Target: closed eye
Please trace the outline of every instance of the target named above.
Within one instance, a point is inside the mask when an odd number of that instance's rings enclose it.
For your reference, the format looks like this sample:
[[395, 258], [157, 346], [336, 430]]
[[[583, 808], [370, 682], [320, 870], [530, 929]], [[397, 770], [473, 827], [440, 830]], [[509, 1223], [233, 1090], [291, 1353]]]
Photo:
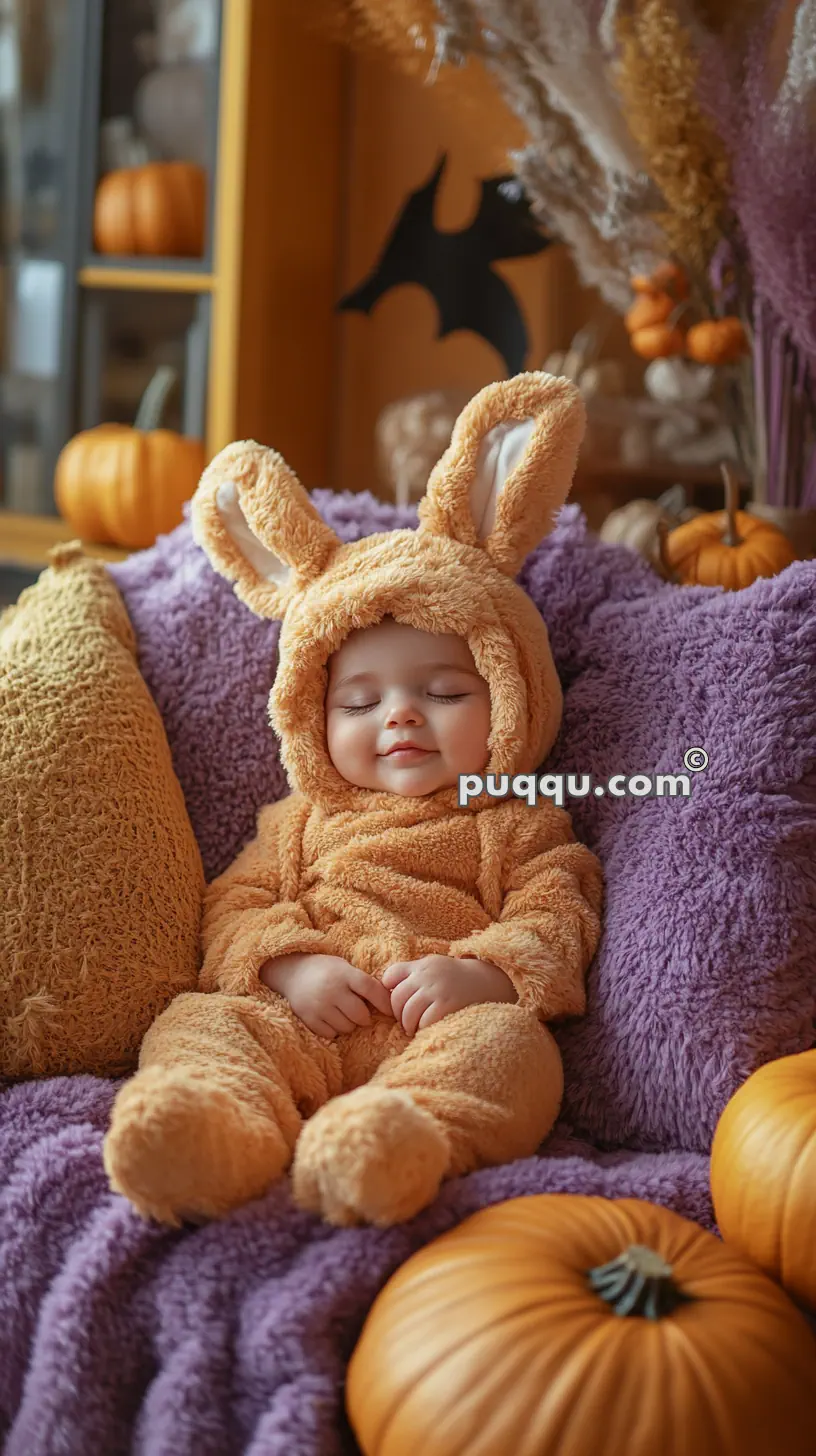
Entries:
[[[431, 694], [427, 695], [436, 702], [447, 703], [452, 703], [457, 702], [467, 697], [468, 693], [460, 693], [451, 695]], [[367, 705], [349, 706], [343, 708], [344, 713], [351, 715], [356, 715], [368, 712], [378, 704], [372, 703]]]

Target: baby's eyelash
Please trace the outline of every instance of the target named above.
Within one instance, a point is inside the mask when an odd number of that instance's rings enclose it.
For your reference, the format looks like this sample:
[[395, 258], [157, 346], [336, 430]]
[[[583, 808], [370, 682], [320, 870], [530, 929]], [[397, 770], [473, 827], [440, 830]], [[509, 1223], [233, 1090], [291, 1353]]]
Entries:
[[[456, 702], [466, 697], [466, 693], [448, 695], [428, 694], [434, 701], [446, 703]], [[344, 713], [352, 715], [361, 714], [369, 711], [377, 704], [373, 704], [343, 707]]]

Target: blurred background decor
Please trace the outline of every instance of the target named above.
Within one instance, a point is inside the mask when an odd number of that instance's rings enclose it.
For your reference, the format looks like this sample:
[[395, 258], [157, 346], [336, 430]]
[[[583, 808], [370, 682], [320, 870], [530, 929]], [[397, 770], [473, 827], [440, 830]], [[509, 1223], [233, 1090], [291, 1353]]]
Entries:
[[546, 232], [567, 243], [583, 280], [627, 320], [633, 349], [647, 359], [687, 358], [715, 371], [709, 396], [721, 414], [753, 511], [780, 522], [802, 550], [812, 546], [816, 506], [816, 237], [809, 212], [816, 184], [813, 126], [816, 113], [816, 18], [811, 0], [733, 5], [709, 0], [371, 0], [320, 0], [335, 26], [351, 43], [383, 46], [406, 67], [424, 63], [430, 86], [447, 76], [466, 103], [469, 86], [462, 78], [472, 64], [474, 87], [491, 77], [524, 131], [524, 142], [510, 151], [511, 161]]
[[[163, 424], [213, 453], [231, 438], [255, 437], [278, 446], [307, 485], [416, 499], [425, 458], [444, 447], [446, 404], [517, 368], [552, 368], [576, 378], [587, 402], [588, 428], [572, 493], [594, 529], [632, 500], [657, 501], [679, 483], [689, 510], [722, 509], [721, 461], [736, 467], [742, 508], [783, 528], [800, 554], [816, 551], [814, 369], [816, 264], [808, 212], [814, 177], [812, 0], [523, 0], [227, 0], [0, 0], [0, 562], [38, 564], [61, 530], [54, 496], [55, 462], [70, 439], [103, 423], [130, 426], [156, 369], [178, 372]], [[441, 320], [462, 283], [461, 244], [481, 238], [487, 194], [525, 217], [525, 247], [489, 247], [484, 260], [502, 324], [461, 309]], [[419, 194], [427, 196], [425, 238], [445, 264], [441, 279], [410, 268], [382, 275], [396, 223]]]
[[[158, 369], [174, 369], [179, 385], [167, 399], [164, 426], [210, 456], [231, 439], [250, 436], [276, 442], [314, 485], [328, 479], [341, 181], [342, 56], [332, 44], [318, 40], [283, 2], [252, 0], [0, 0], [0, 599], [10, 597], [45, 564], [48, 549], [72, 529], [56, 514], [55, 473], [60, 452], [73, 437], [103, 425], [131, 427], [144, 392]], [[99, 527], [108, 557], [124, 554]]]
[[469, 399], [465, 393], [448, 390], [437, 390], [395, 401], [382, 410], [376, 424], [376, 439], [380, 469], [395, 502], [400, 505], [414, 504], [423, 496], [432, 470], [450, 443], [453, 427], [460, 412]]
[[609, 513], [602, 524], [599, 534], [602, 540], [608, 543], [625, 545], [642, 555], [659, 572], [668, 576], [664, 560], [662, 527], [668, 529], [674, 525], [679, 525], [701, 514], [699, 508], [689, 506], [683, 486], [677, 485], [664, 492], [657, 500], [635, 499]]

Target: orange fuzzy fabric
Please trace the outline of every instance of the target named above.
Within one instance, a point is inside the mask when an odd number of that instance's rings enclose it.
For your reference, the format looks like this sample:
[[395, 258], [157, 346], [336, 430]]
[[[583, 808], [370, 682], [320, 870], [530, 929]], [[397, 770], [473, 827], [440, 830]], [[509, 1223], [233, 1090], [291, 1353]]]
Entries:
[[[335, 1222], [390, 1222], [409, 1217], [434, 1197], [442, 1177], [533, 1152], [553, 1125], [561, 1095], [560, 1058], [544, 1021], [583, 1012], [585, 974], [600, 936], [601, 865], [576, 839], [564, 809], [481, 793], [460, 808], [456, 785], [417, 798], [358, 788], [341, 777], [327, 753], [324, 706], [328, 659], [350, 632], [390, 617], [424, 631], [463, 635], [492, 695], [488, 774], [534, 773], [558, 733], [563, 701], [544, 622], [514, 578], [527, 552], [546, 534], [569, 489], [584, 420], [580, 396], [568, 381], [533, 373], [486, 388], [464, 409], [420, 507], [420, 526], [341, 545], [281, 457], [251, 442], [230, 446], [207, 469], [192, 505], [195, 538], [253, 612], [284, 618], [270, 712], [293, 793], [260, 812], [256, 837], [205, 894], [201, 991], [171, 1006], [145, 1039], [139, 1075], [120, 1094], [105, 1149], [109, 1174], [142, 1212], [173, 1222], [185, 1216], [213, 1216], [260, 1192], [293, 1161], [297, 1200]], [[375, 977], [391, 963], [434, 953], [487, 960], [507, 972], [519, 1004], [469, 1007], [409, 1039], [386, 1017], [328, 1043], [301, 1026], [284, 1000], [261, 985], [258, 973], [265, 959], [293, 952], [337, 954]], [[487, 447], [520, 421], [532, 430], [522, 456], [502, 479]]]
[[196, 985], [204, 871], [159, 713], [138, 669], [134, 633], [119, 592], [102, 563], [84, 557], [77, 542], [54, 549], [51, 565], [0, 619], [0, 1073], [16, 1076], [120, 1072], [133, 1069], [144, 1032], [173, 996]]

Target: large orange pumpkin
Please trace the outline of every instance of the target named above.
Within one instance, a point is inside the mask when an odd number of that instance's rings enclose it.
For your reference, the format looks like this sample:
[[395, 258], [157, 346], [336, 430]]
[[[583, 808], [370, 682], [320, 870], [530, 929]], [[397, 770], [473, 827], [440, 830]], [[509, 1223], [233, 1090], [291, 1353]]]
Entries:
[[201, 257], [204, 251], [205, 237], [207, 184], [205, 171], [195, 164], [183, 162], [155, 162], [138, 167], [115, 170], [105, 175], [98, 184], [94, 212], [94, 243], [98, 252], [110, 254]]
[[680, 584], [721, 585], [729, 590], [743, 589], [760, 577], [772, 577], [796, 560], [796, 554], [787, 536], [765, 520], [738, 510], [739, 485], [731, 466], [725, 464], [722, 469], [725, 482], [726, 506], [725, 511], [705, 512], [661, 535], [661, 558], [666, 575]]
[[153, 545], [157, 535], [170, 531], [182, 522], [182, 506], [194, 492], [206, 463], [203, 443], [166, 429], [155, 428], [177, 373], [167, 366], [157, 372], [143, 397], [135, 425], [103, 424], [77, 434], [63, 449], [56, 464], [55, 497], [58, 510], [83, 540], [138, 549]]
[[364, 1456], [661, 1456], [771, 1456], [813, 1456], [816, 1421], [816, 1343], [804, 1319], [780, 1289], [749, 1262], [700, 1227], [655, 1205], [635, 1200], [546, 1195], [511, 1200], [476, 1214], [408, 1260], [377, 1297], [352, 1356], [347, 1376], [347, 1409]]
[[719, 1121], [712, 1146], [711, 1185], [717, 1221], [724, 1238], [779, 1280], [794, 1297], [816, 1310], [816, 1049], [769, 1062], [754, 1073], [729, 1101]]

